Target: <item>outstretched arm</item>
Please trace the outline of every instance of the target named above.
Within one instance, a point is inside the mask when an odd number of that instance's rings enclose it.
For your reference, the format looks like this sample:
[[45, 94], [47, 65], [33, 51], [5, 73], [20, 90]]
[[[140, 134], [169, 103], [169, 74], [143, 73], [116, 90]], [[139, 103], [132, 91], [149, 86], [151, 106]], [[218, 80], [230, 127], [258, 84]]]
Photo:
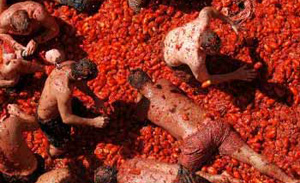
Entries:
[[195, 175], [198, 175], [206, 179], [211, 182], [216, 183], [222, 182], [223, 183], [240, 183], [243, 181], [234, 178], [230, 176], [227, 172], [225, 172], [219, 175], [214, 175], [210, 174], [200, 171], [199, 171], [195, 173], [197, 174]]
[[25, 47], [17, 42], [8, 34], [0, 34], [0, 40], [2, 40], [9, 44], [13, 49], [17, 51], [18, 50], [24, 50], [25, 48]]
[[84, 125], [91, 126], [99, 128], [103, 128], [106, 124], [107, 122], [107, 118], [105, 117], [87, 118], [83, 118], [73, 114], [72, 110], [71, 101], [72, 98], [71, 91], [68, 90], [70, 89], [66, 89], [66, 91], [58, 91], [57, 95], [58, 107], [60, 114], [64, 123], [68, 124], [77, 125]]
[[31, 74], [37, 72], [43, 72], [45, 71], [44, 66], [35, 62], [31, 62], [23, 59], [19, 59], [16, 61], [18, 61], [20, 65], [19, 67], [19, 71], [24, 74]]
[[11, 87], [15, 86], [18, 82], [19, 81], [19, 77], [16, 77], [16, 78], [8, 80], [1, 79], [0, 82], [0, 88]]
[[79, 82], [76, 86], [79, 90], [91, 97], [94, 101], [96, 106], [99, 107], [103, 107], [103, 105], [104, 105], [102, 100], [97, 96], [95, 94], [88, 86], [86, 82]]
[[204, 23], [204, 25], [208, 26], [211, 20], [211, 18], [216, 18], [221, 20], [225, 22], [230, 24], [231, 25], [233, 30], [234, 30], [236, 34], [238, 34], [238, 30], [236, 26], [232, 20], [218, 11], [212, 7], [206, 7], [202, 9], [199, 15], [199, 20]]
[[204, 57], [199, 56], [198, 61], [192, 62], [190, 62], [189, 66], [193, 73], [193, 74], [197, 80], [203, 83], [201, 87], [207, 87], [212, 84], [217, 84], [234, 80], [238, 80], [251, 81], [256, 77], [256, 73], [254, 69], [247, 69], [246, 65], [233, 72], [225, 74], [217, 75], [211, 75], [208, 73], [204, 58]]

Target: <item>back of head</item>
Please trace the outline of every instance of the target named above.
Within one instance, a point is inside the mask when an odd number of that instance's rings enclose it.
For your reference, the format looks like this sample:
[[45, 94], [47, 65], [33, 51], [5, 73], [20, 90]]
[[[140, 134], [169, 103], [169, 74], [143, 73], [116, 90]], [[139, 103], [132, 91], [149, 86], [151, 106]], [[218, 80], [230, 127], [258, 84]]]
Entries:
[[24, 10], [19, 10], [15, 11], [12, 15], [10, 19], [10, 22], [12, 27], [15, 31], [22, 32], [26, 31], [29, 27], [30, 23], [30, 19], [28, 13]]
[[214, 32], [212, 30], [208, 29], [202, 33], [201, 44], [201, 48], [208, 54], [214, 54], [218, 52], [219, 52], [221, 45], [221, 40], [218, 35]]
[[138, 69], [131, 71], [130, 76], [129, 74], [128, 80], [131, 86], [132, 86], [137, 89], [141, 89], [144, 85], [146, 83], [151, 82], [151, 80], [149, 76], [143, 71], [141, 69]]
[[78, 62], [74, 63], [71, 65], [72, 75], [76, 80], [84, 80], [86, 81], [94, 79], [97, 77], [98, 73], [97, 65], [93, 62], [90, 60], [86, 58], [82, 59]]
[[94, 183], [117, 183], [117, 170], [115, 168], [107, 166], [100, 166], [95, 172], [94, 179]]

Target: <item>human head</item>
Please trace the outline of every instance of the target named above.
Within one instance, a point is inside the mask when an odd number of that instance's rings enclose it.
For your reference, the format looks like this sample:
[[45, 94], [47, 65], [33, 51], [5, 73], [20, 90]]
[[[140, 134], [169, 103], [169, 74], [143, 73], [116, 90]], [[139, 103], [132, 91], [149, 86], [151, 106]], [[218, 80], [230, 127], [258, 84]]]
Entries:
[[91, 80], [97, 77], [98, 73], [97, 65], [90, 60], [86, 58], [82, 59], [78, 62], [72, 64], [71, 67], [71, 74], [73, 79], [78, 81], [82, 80], [87, 81]]
[[14, 12], [10, 18], [10, 22], [11, 26], [14, 31], [22, 33], [26, 33], [30, 31], [31, 30], [29, 30], [31, 26], [30, 27], [31, 22], [28, 13], [24, 10], [16, 10], [18, 11]]
[[106, 166], [101, 166], [95, 171], [94, 178], [94, 183], [117, 183], [117, 171], [114, 167]]
[[58, 63], [59, 63], [65, 60], [65, 56], [64, 52], [61, 51], [57, 49], [52, 49], [50, 50], [45, 53], [45, 57], [47, 61], [53, 64]]
[[142, 87], [143, 87], [145, 83], [151, 82], [151, 80], [149, 76], [144, 72], [140, 69], [136, 69], [136, 70], [131, 71], [130, 76], [129, 74], [128, 80], [131, 86], [137, 89], [142, 89]]
[[212, 30], [208, 29], [209, 30], [204, 31], [201, 38], [200, 45], [202, 50], [205, 51], [206, 54], [210, 55], [214, 55], [218, 53], [220, 49], [221, 45], [221, 40], [218, 35], [214, 32]]

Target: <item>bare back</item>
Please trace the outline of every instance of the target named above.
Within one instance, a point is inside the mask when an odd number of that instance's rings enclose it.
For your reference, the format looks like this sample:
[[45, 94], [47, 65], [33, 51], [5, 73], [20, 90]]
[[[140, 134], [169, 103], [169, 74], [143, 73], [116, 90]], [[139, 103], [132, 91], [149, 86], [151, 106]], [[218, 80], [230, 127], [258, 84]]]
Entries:
[[200, 122], [204, 120], [206, 112], [187, 97], [177, 88], [168, 81], [166, 80], [160, 80], [155, 83], [156, 84], [148, 83], [144, 87], [141, 92], [150, 102], [148, 111], [147, 115], [148, 119], [157, 125], [165, 129], [174, 136], [179, 139], [184, 138], [196, 132], [197, 132], [197, 127]]
[[[178, 66], [182, 64], [195, 65], [195, 63], [191, 63], [197, 61], [200, 56], [205, 58], [206, 54], [200, 49], [199, 41], [201, 37], [202, 32], [207, 28], [207, 22], [205, 19], [205, 12], [201, 12], [198, 18], [188, 23], [181, 27], [176, 28], [169, 32], [166, 37], [164, 43], [164, 57], [165, 61], [168, 65], [173, 67]], [[200, 61], [203, 60], [205, 61], [205, 59], [200, 59]]]
[[[37, 20], [40, 16], [44, 16], [45, 13], [47, 13], [42, 5], [36, 2], [30, 1], [24, 1], [26, 2], [22, 2], [16, 3], [12, 5], [4, 11], [3, 12], [0, 16], [0, 33], [7, 33], [19, 35], [27, 35], [31, 34], [35, 32], [41, 27], [39, 22]], [[33, 23], [33, 26], [29, 28], [31, 29], [25, 34], [21, 34], [10, 29], [10, 18], [17, 10], [23, 10], [27, 11], [28, 14], [30, 19], [32, 19]]]
[[119, 170], [117, 179], [119, 183], [171, 183], [175, 181], [178, 173], [179, 167], [177, 164], [171, 164], [161, 163], [156, 161], [145, 159], [134, 158], [134, 159], [126, 161], [126, 162], [122, 164]]
[[0, 123], [0, 171], [8, 175], [25, 176], [29, 175], [34, 172], [37, 166], [37, 161], [33, 153], [31, 152], [22, 136], [22, 131], [20, 123], [15, 117], [8, 117], [4, 122]]
[[68, 95], [71, 99], [72, 94], [72, 90], [70, 87], [69, 80], [67, 74], [70, 70], [69, 65], [73, 62], [69, 61], [71, 62], [65, 62], [64, 67], [61, 69], [54, 69], [48, 77], [45, 83], [39, 102], [37, 113], [39, 118], [43, 120], [48, 120], [53, 119], [59, 116], [60, 115], [58, 107], [58, 102], [57, 98], [59, 93], [66, 93], [70, 95]]

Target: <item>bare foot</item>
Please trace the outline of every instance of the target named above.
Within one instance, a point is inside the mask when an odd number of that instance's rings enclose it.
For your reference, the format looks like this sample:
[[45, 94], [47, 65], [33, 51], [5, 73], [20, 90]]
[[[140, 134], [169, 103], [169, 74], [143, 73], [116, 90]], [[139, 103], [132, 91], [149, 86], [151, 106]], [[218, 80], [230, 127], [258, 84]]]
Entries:
[[23, 114], [23, 112], [19, 107], [18, 105], [14, 104], [10, 104], [7, 106], [8, 112], [9, 114], [14, 116], [19, 117], [22, 112]]

